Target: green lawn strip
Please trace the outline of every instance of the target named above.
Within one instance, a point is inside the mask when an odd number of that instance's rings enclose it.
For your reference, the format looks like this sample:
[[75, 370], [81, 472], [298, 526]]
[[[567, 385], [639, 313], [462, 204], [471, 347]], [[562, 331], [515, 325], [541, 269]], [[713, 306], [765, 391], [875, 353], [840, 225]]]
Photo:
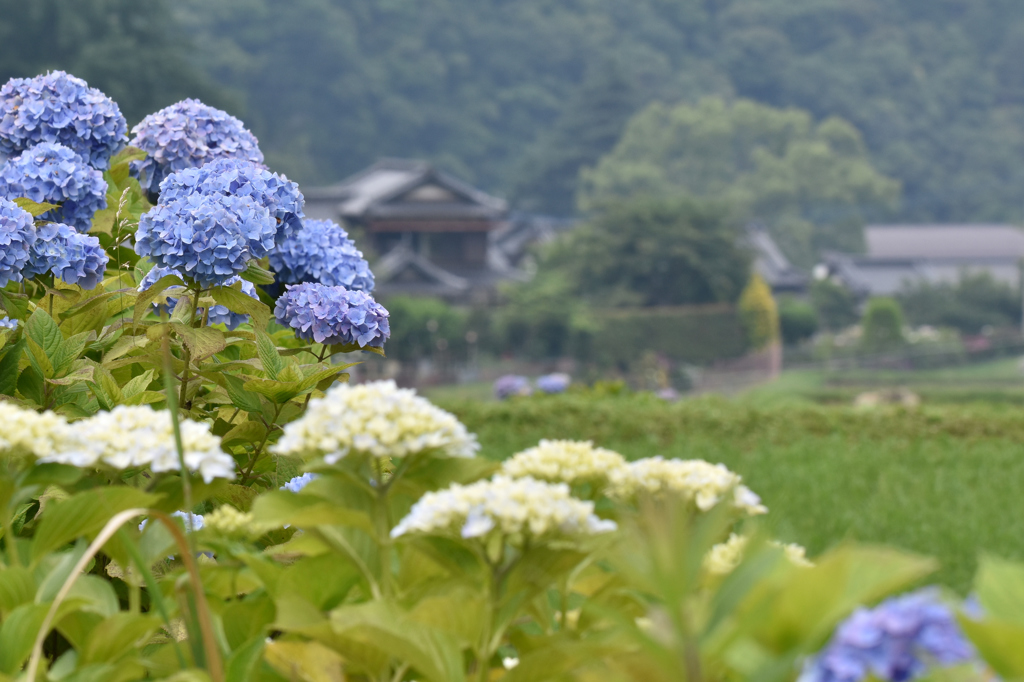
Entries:
[[943, 562], [937, 580], [966, 593], [980, 550], [1011, 558], [1024, 558], [1024, 421], [1015, 409], [986, 406], [927, 407], [914, 411], [892, 410], [859, 411], [849, 408], [795, 404], [770, 408], [712, 398], [668, 404], [644, 395], [599, 398], [569, 395], [515, 400], [506, 403], [442, 402], [479, 435], [486, 455], [501, 459], [544, 438], [591, 439], [632, 459], [656, 454], [721, 462], [743, 475], [749, 486], [760, 494], [771, 511], [766, 521], [779, 539], [802, 543], [814, 555], [846, 539], [891, 544], [933, 556]]

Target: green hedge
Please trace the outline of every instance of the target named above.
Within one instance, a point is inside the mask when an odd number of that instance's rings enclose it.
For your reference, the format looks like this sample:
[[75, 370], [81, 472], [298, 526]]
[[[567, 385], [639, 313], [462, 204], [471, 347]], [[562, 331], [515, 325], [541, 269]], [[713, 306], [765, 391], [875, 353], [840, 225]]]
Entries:
[[644, 351], [654, 351], [674, 361], [703, 365], [718, 360], [742, 356], [748, 349], [747, 337], [741, 320], [734, 307], [726, 305], [709, 305], [611, 310], [598, 314], [597, 320], [602, 332], [598, 334], [593, 345], [594, 360], [609, 364], [627, 364], [634, 360]]

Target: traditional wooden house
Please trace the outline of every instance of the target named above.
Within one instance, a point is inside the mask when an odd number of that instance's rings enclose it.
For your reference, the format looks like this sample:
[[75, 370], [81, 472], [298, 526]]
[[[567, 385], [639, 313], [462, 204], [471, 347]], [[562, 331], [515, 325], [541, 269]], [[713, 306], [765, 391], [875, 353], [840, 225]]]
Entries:
[[379, 294], [408, 293], [435, 295], [454, 300], [485, 300], [491, 296], [498, 281], [523, 276], [493, 243], [492, 235], [506, 227], [507, 206], [504, 200], [489, 195], [423, 161], [385, 159], [333, 186], [304, 190], [306, 217], [334, 219], [360, 234], [365, 241], [362, 245], [374, 259], [373, 267]]

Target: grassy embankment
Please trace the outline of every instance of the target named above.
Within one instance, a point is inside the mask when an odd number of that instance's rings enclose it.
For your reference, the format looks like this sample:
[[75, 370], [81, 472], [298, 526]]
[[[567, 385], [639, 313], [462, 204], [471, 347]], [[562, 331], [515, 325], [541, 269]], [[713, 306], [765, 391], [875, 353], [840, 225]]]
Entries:
[[813, 555], [845, 540], [885, 543], [937, 557], [943, 566], [935, 579], [965, 593], [969, 588], [978, 552], [989, 552], [1009, 558], [1024, 558], [1024, 414], [1009, 404], [925, 406], [911, 411], [884, 408], [868, 411], [780, 399], [788, 395], [780, 385], [739, 401], [707, 397], [668, 405], [648, 394], [602, 397], [575, 395], [533, 397], [502, 403], [434, 395], [435, 401], [458, 415], [479, 436], [488, 457], [503, 458], [544, 438], [588, 439], [618, 451], [630, 459], [654, 455], [721, 462], [740, 473], [771, 509], [767, 522], [778, 539], [803, 543]]

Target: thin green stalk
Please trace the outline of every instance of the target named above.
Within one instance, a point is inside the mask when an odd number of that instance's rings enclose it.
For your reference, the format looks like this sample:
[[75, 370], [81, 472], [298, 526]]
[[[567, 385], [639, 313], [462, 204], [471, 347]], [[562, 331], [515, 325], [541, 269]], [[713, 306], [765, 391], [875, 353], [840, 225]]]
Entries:
[[[181, 475], [184, 501], [187, 514], [186, 521], [189, 531], [193, 530], [192, 525], [192, 493], [190, 475], [185, 464], [183, 443], [181, 438], [179, 406], [174, 389], [173, 380], [174, 376], [169, 341], [169, 335], [165, 333], [163, 340], [164, 372], [164, 387], [172, 422], [172, 426]], [[190, 547], [195, 543], [190, 534], [189, 537]], [[186, 368], [186, 377], [182, 383], [183, 388], [187, 380], [187, 366]]]
[[[317, 356], [318, 362], [322, 363], [324, 359], [328, 349], [328, 345], [323, 345], [319, 356]], [[313, 391], [311, 390], [306, 396], [303, 406], [303, 412], [307, 408], [312, 396]]]
[[375, 507], [375, 523], [380, 554], [382, 590], [385, 597], [390, 597], [392, 593], [391, 561], [392, 539], [390, 535], [391, 526], [388, 491], [389, 492], [390, 481], [385, 485], [382, 462], [380, 458], [373, 457], [377, 492]]
[[[178, 405], [186, 405], [187, 390], [190, 379], [191, 354], [187, 344], [183, 344], [184, 359], [185, 363], [182, 382], [180, 388], [180, 394], [178, 400]], [[201, 294], [201, 289], [197, 288], [194, 293], [193, 304], [191, 315], [190, 327], [194, 327], [196, 322], [195, 318]]]

